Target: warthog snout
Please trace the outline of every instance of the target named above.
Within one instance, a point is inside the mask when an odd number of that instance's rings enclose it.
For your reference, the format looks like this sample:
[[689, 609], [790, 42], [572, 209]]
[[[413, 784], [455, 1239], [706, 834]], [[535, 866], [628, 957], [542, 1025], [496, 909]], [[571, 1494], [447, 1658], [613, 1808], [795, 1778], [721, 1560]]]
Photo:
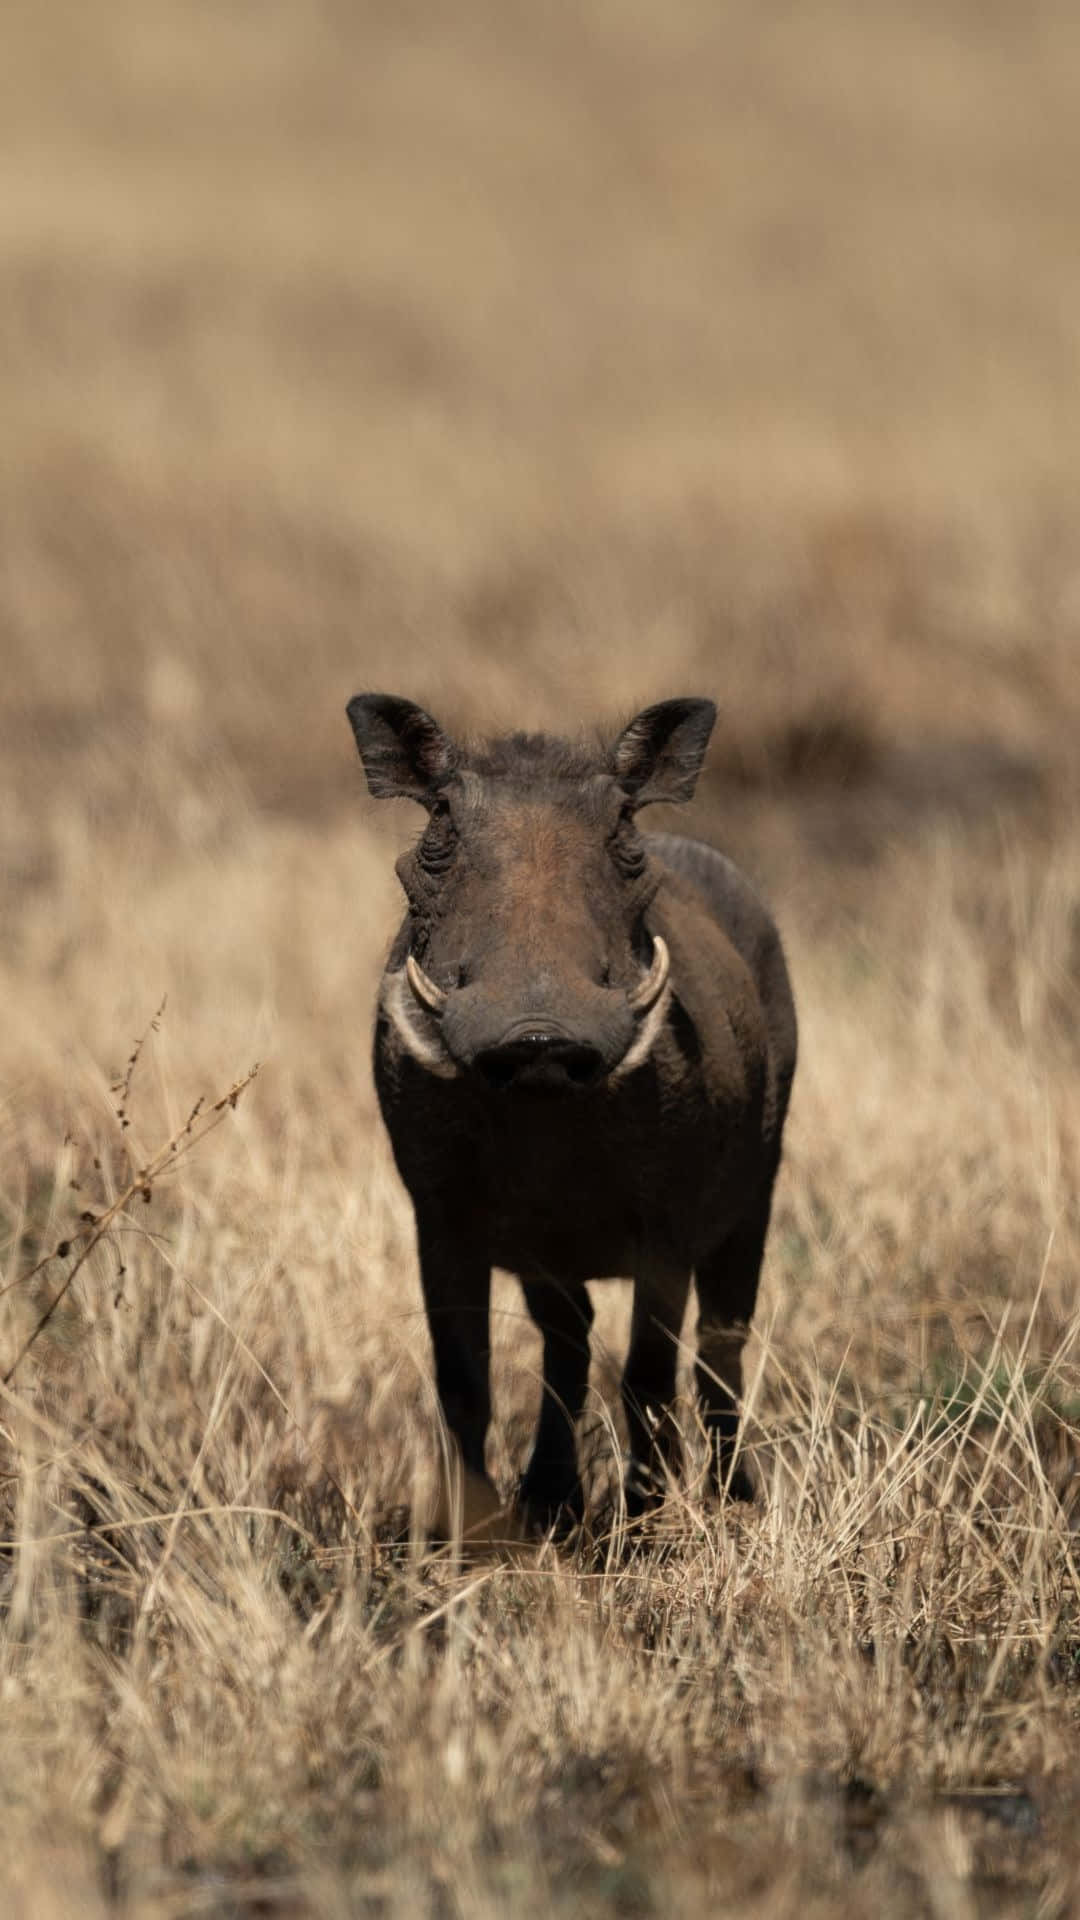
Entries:
[[427, 1044], [442, 1048], [448, 1070], [472, 1071], [493, 1089], [566, 1093], [585, 1089], [632, 1064], [653, 1033], [648, 1019], [661, 1001], [668, 981], [669, 959], [666, 943], [657, 935], [649, 968], [627, 989], [583, 985], [580, 980], [546, 972], [524, 992], [532, 1006], [515, 1017], [512, 1003], [523, 996], [521, 986], [495, 990], [483, 976], [468, 987], [447, 990], [436, 984], [410, 952], [403, 972], [416, 1002], [414, 1015], [428, 1020]]
[[426, 1023], [455, 1070], [473, 1077], [487, 1089], [571, 1094], [594, 1086], [615, 1070], [627, 1054], [639, 1026], [624, 992], [556, 978], [529, 985], [490, 981], [482, 976], [474, 984], [448, 993], [440, 1012], [429, 1012]]
[[603, 1074], [605, 1062], [601, 1051], [589, 1044], [574, 1040], [550, 1028], [530, 1025], [495, 1045], [482, 1049], [475, 1057], [474, 1066], [488, 1084], [497, 1089], [511, 1088], [556, 1093], [589, 1086]]

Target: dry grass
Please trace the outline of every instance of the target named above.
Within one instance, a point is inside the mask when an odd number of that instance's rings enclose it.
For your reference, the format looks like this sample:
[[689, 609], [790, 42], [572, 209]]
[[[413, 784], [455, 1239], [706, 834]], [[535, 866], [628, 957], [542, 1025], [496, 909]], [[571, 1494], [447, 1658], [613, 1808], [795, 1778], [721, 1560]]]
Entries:
[[[1080, 1024], [1080, 536], [1076, 535], [1078, 50], [1071, 7], [749, 7], [420, 8], [119, 3], [98, 14], [53, 0], [11, 22], [0, 81], [6, 162], [0, 213], [0, 632], [3, 646], [0, 1375], [32, 1339], [0, 1398], [0, 1787], [8, 1912], [20, 1916], [649, 1914], [1068, 1915], [1080, 1901], [1076, 1759], [1080, 1616], [1075, 1567]], [[804, 1047], [749, 1369], [748, 1436], [763, 1494], [752, 1512], [717, 1513], [689, 1474], [648, 1538], [628, 1537], [611, 1502], [624, 1290], [602, 1288], [588, 1431], [595, 1529], [579, 1552], [458, 1565], [423, 1546], [440, 1448], [407, 1209], [376, 1120], [368, 1060], [371, 996], [398, 906], [391, 857], [412, 823], [365, 803], [342, 705], [363, 684], [414, 694], [456, 724], [593, 724], [672, 691], [715, 691], [724, 711], [696, 819], [763, 881], [789, 940]], [[537, 1342], [506, 1279], [498, 1284], [494, 1474], [512, 1486], [537, 1402]], [[259, 1058], [263, 1071], [211, 1139], [186, 1151], [185, 1120]], [[164, 993], [117, 1123], [111, 1087]], [[35, 1337], [88, 1240], [98, 1241]]]

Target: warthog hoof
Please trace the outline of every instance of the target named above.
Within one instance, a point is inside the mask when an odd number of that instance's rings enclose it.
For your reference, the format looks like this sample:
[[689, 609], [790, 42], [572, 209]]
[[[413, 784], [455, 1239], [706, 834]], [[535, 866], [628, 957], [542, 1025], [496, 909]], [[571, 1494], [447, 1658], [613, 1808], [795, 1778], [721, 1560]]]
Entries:
[[518, 1509], [526, 1526], [533, 1532], [543, 1535], [553, 1532], [556, 1538], [563, 1538], [584, 1520], [584, 1492], [578, 1479], [530, 1469], [522, 1478], [518, 1495]]

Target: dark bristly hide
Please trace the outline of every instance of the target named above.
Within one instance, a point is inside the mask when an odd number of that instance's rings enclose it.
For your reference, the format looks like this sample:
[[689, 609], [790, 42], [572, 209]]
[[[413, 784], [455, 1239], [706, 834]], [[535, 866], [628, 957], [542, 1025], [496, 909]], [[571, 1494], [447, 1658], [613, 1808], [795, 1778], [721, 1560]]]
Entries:
[[796, 1054], [796, 1019], [786, 967], [774, 922], [733, 863], [709, 845], [680, 836], [640, 834], [635, 816], [645, 804], [690, 799], [716, 715], [709, 700], [666, 700], [639, 713], [609, 749], [585, 750], [543, 735], [518, 734], [466, 752], [409, 700], [365, 693], [347, 707], [372, 794], [417, 799], [430, 816], [418, 844], [397, 863], [409, 906], [382, 981], [375, 1036], [375, 1082], [398, 1166], [414, 1202], [422, 1280], [444, 1416], [468, 1470], [482, 1477], [489, 1416], [489, 1285], [493, 1265], [516, 1272], [544, 1340], [544, 1393], [536, 1442], [519, 1494], [531, 1525], [566, 1525], [583, 1511], [574, 1430], [586, 1394], [591, 1314], [587, 1280], [631, 1275], [636, 1292], [622, 1395], [631, 1439], [626, 1498], [634, 1511], [656, 1496], [679, 1461], [671, 1418], [679, 1333], [692, 1276], [698, 1296], [698, 1381], [716, 1486], [749, 1498], [749, 1479], [734, 1460], [742, 1349], [754, 1304]]

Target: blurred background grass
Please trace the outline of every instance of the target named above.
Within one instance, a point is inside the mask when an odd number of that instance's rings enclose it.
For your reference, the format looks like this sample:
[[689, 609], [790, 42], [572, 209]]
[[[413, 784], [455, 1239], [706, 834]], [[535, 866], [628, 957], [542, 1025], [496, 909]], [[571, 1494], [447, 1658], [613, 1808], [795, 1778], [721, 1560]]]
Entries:
[[586, 722], [673, 687], [714, 690], [723, 708], [716, 765], [743, 785], [873, 781], [880, 753], [905, 750], [886, 783], [934, 803], [1010, 804], [1046, 776], [1076, 777], [1080, 547], [1076, 533], [1080, 256], [1074, 244], [1080, 54], [1070, 6], [755, 7], [485, 6], [119, 3], [99, 10], [53, 0], [8, 21], [0, 95], [5, 187], [0, 216], [5, 852], [39, 884], [42, 819], [79, 791], [99, 828], [130, 808], [132, 767], [169, 763], [161, 833], [197, 838], [208, 795], [237, 779], [259, 808], [310, 819], [352, 804], [359, 789], [339, 708], [356, 685], [393, 685], [470, 724]]

